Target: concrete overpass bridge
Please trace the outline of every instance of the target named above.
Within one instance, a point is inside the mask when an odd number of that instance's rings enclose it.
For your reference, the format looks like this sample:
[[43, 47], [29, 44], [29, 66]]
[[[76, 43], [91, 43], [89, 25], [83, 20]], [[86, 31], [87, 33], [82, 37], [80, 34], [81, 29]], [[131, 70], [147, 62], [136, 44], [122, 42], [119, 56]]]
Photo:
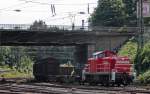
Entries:
[[[34, 30], [27, 28], [26, 29], [24, 25], [24, 28], [14, 25], [13, 26], [9, 25], [8, 26], [12, 27], [10, 28], [6, 28], [4, 27], [0, 29], [0, 45], [3, 46], [52, 46], [76, 46], [77, 63], [78, 62], [86, 62], [88, 56], [87, 55], [92, 53], [95, 51], [100, 50], [104, 50], [108, 49], [112, 50], [116, 50], [122, 46], [127, 40], [134, 36], [137, 36], [138, 34], [138, 28], [107, 28], [101, 28], [95, 29], [98, 27], [90, 28], [81, 27], [77, 29], [76, 30], [76, 26], [74, 30], [66, 29], [66, 28], [59, 30], [42, 29]], [[0, 26], [1, 28], [1, 24]]]

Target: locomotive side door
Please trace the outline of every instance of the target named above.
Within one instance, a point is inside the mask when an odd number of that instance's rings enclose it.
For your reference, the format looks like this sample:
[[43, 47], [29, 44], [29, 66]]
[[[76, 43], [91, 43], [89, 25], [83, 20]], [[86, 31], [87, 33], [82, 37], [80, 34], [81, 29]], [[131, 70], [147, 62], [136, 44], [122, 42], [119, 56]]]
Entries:
[[96, 72], [95, 68], [96, 70], [95, 66], [96, 68], [96, 64], [95, 60], [92, 60], [90, 63], [90, 68], [89, 66], [90, 70], [90, 73], [95, 73]]

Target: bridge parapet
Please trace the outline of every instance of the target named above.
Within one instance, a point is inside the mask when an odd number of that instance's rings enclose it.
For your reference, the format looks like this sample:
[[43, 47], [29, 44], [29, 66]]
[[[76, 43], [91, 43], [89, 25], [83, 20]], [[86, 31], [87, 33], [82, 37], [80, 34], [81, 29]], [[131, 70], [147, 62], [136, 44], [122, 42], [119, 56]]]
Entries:
[[38, 28], [38, 26], [34, 28], [31, 24], [0, 24], [0, 31], [6, 31], [4, 30], [9, 31], [20, 31], [18, 30], [23, 31], [21, 30], [26, 31], [46, 31], [53, 32], [57, 32], [70, 31], [68, 32], [73, 31], [78, 31], [76, 32], [81, 31], [96, 31], [111, 32], [115, 32], [113, 31], [118, 32], [137, 32], [139, 28], [137, 27], [108, 27], [92, 26], [93, 27], [89, 26], [83, 26], [85, 27], [81, 26], [74, 26], [74, 27], [67, 25], [45, 25], [45, 26], [41, 28], [40, 25]]

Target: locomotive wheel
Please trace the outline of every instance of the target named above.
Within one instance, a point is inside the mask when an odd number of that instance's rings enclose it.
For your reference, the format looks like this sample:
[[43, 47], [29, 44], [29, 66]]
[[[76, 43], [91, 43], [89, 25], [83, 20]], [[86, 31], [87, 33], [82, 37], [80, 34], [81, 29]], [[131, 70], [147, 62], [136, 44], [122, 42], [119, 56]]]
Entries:
[[89, 85], [94, 86], [98, 85], [97, 84], [96, 82], [89, 82]]
[[48, 80], [47, 77], [39, 76], [35, 76], [35, 79], [38, 81], [47, 81]]
[[108, 87], [110, 86], [109, 82], [104, 84], [107, 88]]
[[101, 83], [101, 86], [104, 86], [104, 83]]
[[111, 86], [114, 87], [115, 85], [115, 83], [111, 83]]
[[94, 86], [93, 82], [89, 82], [90, 87], [91, 86]]
[[128, 84], [127, 80], [125, 79], [123, 79], [122, 84], [125, 86], [129, 85]]
[[128, 84], [128, 80], [127, 82], [128, 78], [127, 80], [128, 77], [126, 73], [124, 73], [122, 79], [122, 84], [125, 86], [129, 85]]
[[35, 78], [37, 81], [41, 81], [42, 80], [41, 76], [35, 76]]

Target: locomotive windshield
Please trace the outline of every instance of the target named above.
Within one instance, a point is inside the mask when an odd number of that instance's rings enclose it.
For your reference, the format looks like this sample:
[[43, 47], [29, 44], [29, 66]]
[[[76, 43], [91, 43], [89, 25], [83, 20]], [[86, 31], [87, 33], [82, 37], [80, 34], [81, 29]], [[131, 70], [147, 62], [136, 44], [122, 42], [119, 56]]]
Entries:
[[105, 54], [102, 52], [95, 52], [97, 53], [93, 53], [93, 58], [98, 59], [96, 58], [101, 58], [105, 57]]

